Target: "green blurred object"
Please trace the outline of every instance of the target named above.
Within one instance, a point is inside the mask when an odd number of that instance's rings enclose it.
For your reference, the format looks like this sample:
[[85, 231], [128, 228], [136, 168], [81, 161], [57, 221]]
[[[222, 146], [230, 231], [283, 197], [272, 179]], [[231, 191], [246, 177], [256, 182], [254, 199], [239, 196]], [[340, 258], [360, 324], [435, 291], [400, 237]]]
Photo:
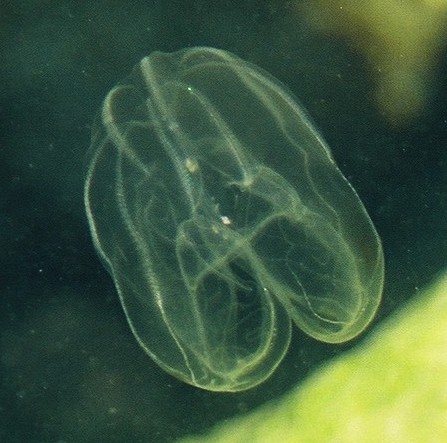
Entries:
[[207, 436], [187, 439], [182, 442], [229, 442], [233, 443], [240, 442], [319, 442], [364, 443], [391, 442], [420, 443], [447, 442], [447, 272], [430, 287], [419, 294], [406, 306], [387, 321], [363, 344], [339, 359], [328, 364], [280, 400], [266, 405], [249, 415], [235, 419], [217, 427]]

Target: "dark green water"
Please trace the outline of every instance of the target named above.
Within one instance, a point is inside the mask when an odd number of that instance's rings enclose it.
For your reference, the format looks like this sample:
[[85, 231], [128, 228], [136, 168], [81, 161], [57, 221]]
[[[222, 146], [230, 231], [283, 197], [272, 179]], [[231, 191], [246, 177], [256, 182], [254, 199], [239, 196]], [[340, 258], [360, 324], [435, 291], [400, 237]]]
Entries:
[[362, 59], [339, 41], [315, 37], [291, 11], [288, 2], [271, 4], [257, 1], [225, 2], [217, 6], [206, 1], [142, 2], [114, 2], [31, 1], [0, 6], [0, 288], [1, 377], [0, 400], [0, 442], [170, 442], [183, 435], [203, 431], [216, 422], [244, 412], [281, 395], [325, 361], [351, 347], [354, 343], [341, 346], [325, 345], [294, 331], [291, 348], [282, 364], [269, 380], [251, 391], [235, 394], [215, 394], [196, 389], [168, 376], [141, 351], [128, 327], [112, 282], [93, 250], [82, 201], [85, 153], [88, 147], [92, 120], [106, 92], [144, 56], [155, 50], [172, 51], [188, 46], [207, 45], [229, 50], [264, 68], [288, 85], [306, 108], [331, 147], [340, 168], [357, 191], [382, 238], [386, 261], [386, 282], [383, 302], [376, 323], [387, 316], [406, 300], [399, 294], [413, 294], [447, 264], [447, 186], [446, 161], [447, 157], [446, 66], [440, 66], [432, 106], [419, 120], [402, 129], [392, 129], [378, 114], [370, 97], [372, 83]]

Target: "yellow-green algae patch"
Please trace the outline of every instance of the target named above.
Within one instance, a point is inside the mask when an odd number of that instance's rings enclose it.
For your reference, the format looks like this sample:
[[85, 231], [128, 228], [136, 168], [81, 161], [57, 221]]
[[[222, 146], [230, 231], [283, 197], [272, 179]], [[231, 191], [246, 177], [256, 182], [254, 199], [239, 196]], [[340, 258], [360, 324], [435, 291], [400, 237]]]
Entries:
[[379, 110], [387, 120], [396, 125], [403, 126], [410, 124], [417, 119], [430, 102], [436, 80], [437, 65], [442, 61], [442, 55], [446, 46], [447, 24], [447, 0], [375, 0], [361, 1], [342, 0], [329, 2], [325, 0], [314, 0], [310, 2], [295, 2], [298, 16], [303, 16], [317, 33], [338, 36], [345, 39], [366, 58], [376, 84], [374, 95]]
[[341, 358], [328, 364], [280, 400], [266, 405], [251, 414], [230, 421], [215, 428], [209, 435], [182, 440], [185, 442], [232, 442], [263, 442], [315, 442], [366, 443], [389, 442], [422, 443], [447, 442], [447, 273], [429, 288], [422, 292], [404, 308], [381, 326], [365, 343]]

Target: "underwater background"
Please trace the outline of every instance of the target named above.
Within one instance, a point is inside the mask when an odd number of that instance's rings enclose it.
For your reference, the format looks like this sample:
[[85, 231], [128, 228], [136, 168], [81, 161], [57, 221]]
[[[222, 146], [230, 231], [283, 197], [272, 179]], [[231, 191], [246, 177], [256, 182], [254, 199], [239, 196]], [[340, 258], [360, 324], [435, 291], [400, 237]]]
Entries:
[[[54, 0], [48, 1], [3, 2], [0, 8], [0, 304], [1, 359], [0, 418], [0, 442], [170, 442], [187, 435], [202, 433], [223, 420], [244, 414], [268, 402], [279, 399], [324, 364], [361, 344], [376, 328], [447, 266], [447, 95], [446, 30], [443, 24], [433, 24], [433, 15], [446, 19], [446, 2], [371, 2], [349, 9], [349, 2], [307, 2], [221, 1], [95, 1], [87, 3]], [[344, 345], [329, 345], [313, 340], [294, 328], [291, 346], [282, 364], [266, 382], [251, 390], [235, 394], [210, 393], [185, 384], [165, 373], [140, 348], [129, 329], [112, 281], [94, 251], [84, 211], [82, 194], [92, 121], [106, 93], [145, 56], [156, 50], [169, 52], [199, 44], [228, 50], [263, 68], [286, 84], [300, 100], [328, 143], [338, 166], [359, 194], [383, 241], [386, 270], [384, 297], [377, 318], [362, 336]]]

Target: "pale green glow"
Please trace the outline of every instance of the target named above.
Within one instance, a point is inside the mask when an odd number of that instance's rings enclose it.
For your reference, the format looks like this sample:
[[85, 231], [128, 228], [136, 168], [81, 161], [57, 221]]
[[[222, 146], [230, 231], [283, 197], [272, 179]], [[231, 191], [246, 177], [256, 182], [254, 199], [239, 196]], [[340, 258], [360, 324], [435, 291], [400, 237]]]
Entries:
[[438, 282], [422, 293], [397, 314], [388, 320], [366, 343], [337, 360], [320, 369], [288, 395], [243, 417], [228, 421], [204, 437], [185, 439], [183, 443], [286, 443], [290, 442], [321, 443], [339, 442], [348, 443], [375, 443], [379, 442], [406, 443], [445, 443], [447, 439], [447, 422], [446, 418], [447, 402], [447, 273]]

